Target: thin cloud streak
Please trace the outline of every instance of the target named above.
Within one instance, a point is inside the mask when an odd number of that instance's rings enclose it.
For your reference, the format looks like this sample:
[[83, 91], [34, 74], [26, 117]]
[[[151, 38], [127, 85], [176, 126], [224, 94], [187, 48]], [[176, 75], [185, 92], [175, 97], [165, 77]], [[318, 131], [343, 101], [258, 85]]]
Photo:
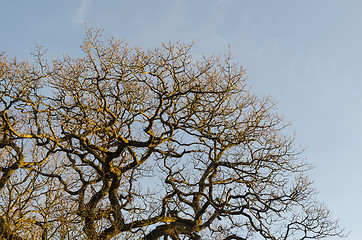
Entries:
[[87, 12], [90, 2], [90, 0], [81, 0], [81, 3], [73, 20], [75, 24], [84, 24], [85, 22], [85, 16]]

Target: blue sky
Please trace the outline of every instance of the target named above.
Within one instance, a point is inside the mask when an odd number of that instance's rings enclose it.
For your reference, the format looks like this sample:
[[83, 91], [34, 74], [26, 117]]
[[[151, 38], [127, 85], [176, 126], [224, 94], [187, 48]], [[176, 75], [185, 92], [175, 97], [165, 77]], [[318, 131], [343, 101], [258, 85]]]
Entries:
[[362, 1], [312, 0], [294, 1], [262, 0], [258, 1], [230, 0], [136, 0], [132, 1], [118, 0], [85, 0], [39, 1], [13, 0], [15, 1], [3, 1], [0, 10], [0, 51], [5, 51], [9, 57], [30, 58], [30, 52], [35, 50], [36, 43], [47, 48], [49, 57], [61, 57], [64, 52], [77, 57], [81, 54], [79, 46], [85, 35], [84, 22], [90, 27], [104, 28], [106, 37], [112, 36], [123, 39], [131, 45], [138, 45], [144, 48], [155, 48], [163, 41], [195, 42], [193, 52], [195, 56], [227, 53], [229, 45], [236, 61], [243, 65], [247, 72], [248, 81], [254, 92], [260, 95], [271, 95], [278, 103], [278, 109], [292, 124], [290, 131], [296, 133], [296, 144], [307, 147], [302, 156], [317, 167], [310, 174], [318, 191], [318, 198], [326, 203], [340, 221], [351, 233], [348, 239], [355, 240], [362, 240], [362, 159], [361, 153], [362, 145], [362, 74], [361, 68], [362, 58]]

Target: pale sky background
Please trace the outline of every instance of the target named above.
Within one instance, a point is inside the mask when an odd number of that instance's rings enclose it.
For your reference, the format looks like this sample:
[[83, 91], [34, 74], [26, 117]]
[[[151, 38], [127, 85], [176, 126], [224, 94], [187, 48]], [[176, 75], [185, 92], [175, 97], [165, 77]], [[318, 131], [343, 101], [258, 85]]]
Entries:
[[85, 21], [89, 27], [104, 28], [106, 37], [112, 36], [123, 39], [132, 46], [138, 45], [145, 49], [159, 46], [162, 41], [195, 42], [193, 52], [195, 56], [224, 55], [230, 45], [233, 56], [247, 70], [248, 82], [254, 92], [260, 95], [271, 95], [278, 103], [278, 109], [292, 124], [290, 131], [296, 133], [296, 143], [307, 148], [301, 157], [306, 159], [316, 167], [309, 173], [319, 193], [317, 197], [328, 205], [335, 217], [340, 219], [340, 224], [351, 231], [348, 240], [362, 240], [362, 155], [362, 1], [344, 0], [303, 0], [299, 1], [255, 0], [128, 0], [60, 0], [2, 0], [0, 7], [0, 52], [4, 50], [9, 57], [30, 58], [30, 52], [35, 50], [36, 43], [48, 49], [48, 57], [61, 57], [63, 53], [68, 53], [72, 56], [80, 56], [81, 52], [79, 47], [85, 35]]

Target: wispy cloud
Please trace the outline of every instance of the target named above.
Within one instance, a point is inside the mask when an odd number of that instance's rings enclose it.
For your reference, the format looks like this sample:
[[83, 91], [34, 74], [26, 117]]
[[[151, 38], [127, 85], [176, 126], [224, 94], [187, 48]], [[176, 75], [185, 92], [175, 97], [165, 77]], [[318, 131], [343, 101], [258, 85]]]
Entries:
[[85, 16], [89, 6], [91, 0], [81, 0], [81, 3], [78, 9], [74, 18], [73, 19], [74, 22], [78, 24], [84, 24], [85, 22]]

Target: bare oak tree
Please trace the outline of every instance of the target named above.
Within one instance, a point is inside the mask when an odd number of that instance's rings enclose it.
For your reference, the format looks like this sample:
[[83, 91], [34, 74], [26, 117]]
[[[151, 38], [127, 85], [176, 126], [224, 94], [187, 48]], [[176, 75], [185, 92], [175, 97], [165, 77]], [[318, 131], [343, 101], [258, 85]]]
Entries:
[[276, 112], [272, 101], [268, 97], [260, 98], [251, 93], [246, 84], [243, 70], [230, 56], [205, 58], [199, 61], [190, 56], [191, 45], [165, 44], [152, 51], [144, 51], [113, 39], [103, 42], [101, 30], [89, 30], [81, 47], [84, 53], [82, 58], [63, 57], [49, 64], [43, 60], [43, 52], [39, 49], [32, 64], [8, 58], [3, 54], [0, 58], [0, 172], [0, 236], [4, 239], [141, 239], [145, 240], [166, 239], [220, 239], [224, 240], [265, 239], [316, 239], [344, 235], [325, 205], [314, 200], [314, 191], [305, 173], [311, 167], [299, 159], [300, 150], [294, 146], [293, 139], [287, 136], [284, 129], [288, 126]]

